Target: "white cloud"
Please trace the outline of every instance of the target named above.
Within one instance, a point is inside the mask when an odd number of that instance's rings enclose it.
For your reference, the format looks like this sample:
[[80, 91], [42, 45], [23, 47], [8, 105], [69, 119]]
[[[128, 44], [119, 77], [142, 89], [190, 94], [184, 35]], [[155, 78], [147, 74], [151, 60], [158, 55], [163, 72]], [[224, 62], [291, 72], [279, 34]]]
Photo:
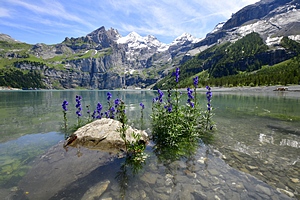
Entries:
[[[89, 27], [93, 27], [93, 25], [87, 22], [80, 17], [72, 14], [67, 11], [62, 4], [57, 1], [53, 0], [50, 1], [44, 0], [41, 1], [40, 4], [36, 4], [36, 2], [32, 3], [28, 3], [24, 1], [16, 0], [10, 0], [10, 3], [20, 6], [32, 12], [37, 14], [42, 15], [42, 16], [39, 16], [41, 21], [43, 20], [43, 16], [47, 16], [49, 16], [61, 19], [68, 21], [72, 21], [86, 26]], [[56, 19], [54, 19], [50, 20], [54, 23], [56, 22]], [[49, 18], [48, 20], [48, 24], [50, 22]]]
[[84, 35], [104, 25], [107, 29], [111, 27], [116, 29], [124, 36], [130, 32], [134, 31], [144, 36], [150, 34], [155, 36], [159, 39], [162, 38], [167, 39], [167, 43], [171, 41], [183, 33], [187, 32], [197, 37], [203, 37], [214, 28], [217, 23], [227, 20], [232, 14], [248, 4], [257, 2], [257, 0], [191, 0], [187, 1], [183, 0], [109, 0], [102, 1], [96, 0], [70, 0], [66, 1], [62, 0], [0, 0], [3, 4], [0, 9], [0, 17], [6, 17], [10, 16], [11, 21], [7, 21], [15, 24], [20, 23], [22, 28], [30, 27], [34, 28], [38, 27], [44, 31], [64, 33], [65, 35], [59, 35], [59, 37], [78, 37]]
[[8, 9], [2, 8], [0, 6], [0, 17], [8, 17], [12, 16], [10, 15], [10, 11]]

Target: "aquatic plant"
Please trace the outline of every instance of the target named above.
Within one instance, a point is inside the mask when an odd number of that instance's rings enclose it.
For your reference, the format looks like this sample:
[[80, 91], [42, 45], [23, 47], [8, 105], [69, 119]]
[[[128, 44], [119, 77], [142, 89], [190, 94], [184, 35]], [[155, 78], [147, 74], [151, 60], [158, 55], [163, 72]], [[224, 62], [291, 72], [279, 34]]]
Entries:
[[[171, 89], [168, 90], [168, 97], [165, 102], [163, 99], [164, 93], [158, 88], [158, 96], [153, 99], [151, 119], [152, 127], [152, 138], [156, 144], [156, 150], [158, 150], [162, 147], [179, 147], [179, 144], [185, 141], [186, 143], [195, 141], [208, 142], [212, 139], [212, 133], [208, 131], [212, 129], [211, 122], [211, 109], [212, 111], [211, 102], [212, 93], [209, 87], [207, 95], [209, 110], [206, 111], [201, 109], [197, 99], [197, 88], [199, 80], [197, 76], [193, 80], [193, 89], [187, 87], [187, 99], [186, 103], [181, 102], [184, 98], [178, 90], [176, 84], [175, 90]], [[179, 69], [178, 67], [173, 75], [175, 76], [176, 83], [178, 83], [179, 73]]]
[[141, 125], [140, 126], [142, 131], [144, 128], [144, 113], [143, 112], [145, 108], [145, 106], [142, 102], [139, 104], [141, 106], [141, 110], [140, 123]]
[[67, 110], [67, 107], [68, 103], [69, 105], [68, 101], [64, 100], [62, 104], [63, 113], [63, 117], [64, 127], [65, 133], [67, 130], [67, 116], [66, 116], [68, 108]]
[[77, 122], [78, 124], [76, 125], [80, 126], [80, 121], [81, 123], [80, 117], [82, 116], [81, 111], [82, 110], [81, 101], [82, 97], [78, 95], [76, 95], [76, 100], [75, 98], [76, 103], [76, 107], [77, 109], [76, 113], [77, 117]]

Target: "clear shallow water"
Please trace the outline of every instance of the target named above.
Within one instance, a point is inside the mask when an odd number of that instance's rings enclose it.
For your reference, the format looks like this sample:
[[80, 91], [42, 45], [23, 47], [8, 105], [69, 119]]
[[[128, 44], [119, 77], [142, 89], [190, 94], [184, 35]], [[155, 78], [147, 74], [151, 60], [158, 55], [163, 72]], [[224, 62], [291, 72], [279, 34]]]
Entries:
[[[224, 156], [207, 147], [198, 148], [193, 158], [179, 160], [175, 162], [160, 162], [150, 146], [147, 151], [150, 156], [138, 174], [131, 177], [129, 172], [130, 183], [125, 191], [125, 197], [131, 199], [149, 198], [166, 199], [172, 198], [183, 199], [182, 193], [196, 199], [214, 197], [233, 199], [244, 199], [239, 195], [246, 190], [244, 197], [257, 199], [279, 194], [266, 191], [268, 187], [259, 181], [243, 173], [251, 174], [274, 188], [282, 188], [299, 194], [299, 183], [294, 183], [296, 179], [300, 177], [299, 167], [300, 157], [300, 116], [299, 97], [294, 94], [290, 96], [286, 93], [243, 93], [239, 92], [233, 93], [218, 92], [213, 94], [213, 104], [216, 114], [214, 119], [217, 125], [216, 138], [213, 149], [218, 149]], [[40, 194], [47, 199], [59, 199], [67, 195], [72, 199], [81, 199], [86, 191], [100, 181], [110, 181], [109, 185], [102, 197], [118, 198], [120, 194], [120, 180], [115, 178], [125, 160], [115, 158], [110, 155], [92, 152], [84, 149], [81, 158], [77, 157], [78, 153], [77, 149], [66, 152], [62, 149], [62, 145], [53, 148], [59, 141], [64, 139], [64, 135], [59, 132], [63, 117], [60, 103], [66, 98], [69, 102], [69, 124], [75, 123], [75, 94], [83, 96], [83, 106], [90, 105], [93, 110], [99, 100], [105, 107], [106, 97], [106, 91], [11, 91], [7, 92], [1, 91], [0, 96], [0, 151], [0, 165], [1, 169], [0, 190], [1, 196], [13, 196], [17, 199], [27, 198], [34, 199]], [[149, 116], [151, 109], [151, 102], [156, 93], [151, 91], [112, 91], [114, 98], [119, 97], [125, 100], [128, 107], [128, 117], [131, 124], [137, 125], [140, 114], [139, 102], [144, 102], [146, 109], [144, 115]], [[55, 162], [60, 172], [56, 175], [52, 172], [54, 179], [45, 179], [47, 170], [53, 168]], [[26, 188], [24, 182], [31, 180], [36, 176], [40, 180], [35, 188]], [[54, 180], [67, 175], [73, 179], [63, 178], [65, 184], [56, 184]], [[47, 188], [57, 185], [57, 189], [47, 194], [41, 185]], [[85, 158], [91, 164], [84, 169], [80, 164]], [[76, 162], [78, 167], [71, 171], [72, 162]], [[226, 163], [238, 170], [231, 169]], [[205, 98], [203, 94], [203, 101], [205, 105]]]

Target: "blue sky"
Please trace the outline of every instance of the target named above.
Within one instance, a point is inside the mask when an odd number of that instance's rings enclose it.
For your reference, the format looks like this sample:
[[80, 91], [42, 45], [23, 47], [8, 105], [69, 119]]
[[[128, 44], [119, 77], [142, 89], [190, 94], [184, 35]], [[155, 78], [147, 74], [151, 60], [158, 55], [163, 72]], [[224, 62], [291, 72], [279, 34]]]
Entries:
[[84, 36], [102, 26], [105, 26], [106, 30], [111, 28], [117, 29], [122, 36], [125, 36], [131, 32], [134, 31], [143, 36], [150, 35], [154, 35], [162, 42], [169, 44], [177, 37], [185, 32], [189, 33], [198, 38], [202, 38], [215, 27], [216, 24], [229, 19], [231, 15], [247, 5], [257, 2], [259, 0], [157, 0], [0, 0], [0, 33], [4, 33], [20, 41], [32, 44], [40, 43], [53, 44], [60, 43], [67, 37], [79, 37]]

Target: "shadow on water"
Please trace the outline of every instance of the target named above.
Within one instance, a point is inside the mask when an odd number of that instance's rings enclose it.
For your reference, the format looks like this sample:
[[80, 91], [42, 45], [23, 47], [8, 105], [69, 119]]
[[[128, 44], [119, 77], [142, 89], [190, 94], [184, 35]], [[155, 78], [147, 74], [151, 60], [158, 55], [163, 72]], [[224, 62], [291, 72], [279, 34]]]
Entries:
[[50, 200], [63, 199], [68, 200], [81, 199], [87, 191], [98, 183], [101, 182], [105, 182], [105, 181], [110, 179], [116, 175], [119, 171], [120, 166], [122, 166], [122, 163], [126, 162], [126, 161], [125, 157], [124, 159], [116, 159], [112, 162], [106, 165], [102, 166], [100, 166], [88, 174], [87, 176], [80, 178], [77, 180], [68, 185], [52, 197], [48, 199]]

